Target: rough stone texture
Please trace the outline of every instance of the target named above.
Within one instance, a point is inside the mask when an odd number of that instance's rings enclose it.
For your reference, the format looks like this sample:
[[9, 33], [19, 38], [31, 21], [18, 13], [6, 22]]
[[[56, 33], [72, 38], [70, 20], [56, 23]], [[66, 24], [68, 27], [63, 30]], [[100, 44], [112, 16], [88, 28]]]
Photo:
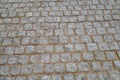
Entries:
[[120, 0], [0, 0], [0, 80], [120, 80], [120, 22]]

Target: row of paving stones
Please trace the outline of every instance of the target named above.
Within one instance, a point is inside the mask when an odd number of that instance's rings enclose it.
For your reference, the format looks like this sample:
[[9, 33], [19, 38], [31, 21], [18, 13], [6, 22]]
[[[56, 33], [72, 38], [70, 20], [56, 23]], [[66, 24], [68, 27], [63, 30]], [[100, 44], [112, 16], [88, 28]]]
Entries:
[[112, 60], [112, 61], [117, 60], [119, 60], [120, 56], [120, 51], [117, 52], [117, 53], [113, 51], [107, 51], [109, 52], [104, 53], [106, 52], [85, 52], [81, 53], [83, 52], [79, 53], [66, 53], [60, 54], [62, 53], [55, 54], [57, 53], [51, 54], [44, 54], [46, 53], [42, 54], [26, 55], [0, 55], [0, 64], [30, 64], [35, 63], [33, 64], [38, 63], [62, 63], [60, 62], [67, 63], [74, 62], [76, 63], [84, 61], [92, 62], [93, 61], [104, 61], [102, 62]]
[[[92, 70], [94, 72], [99, 71], [97, 72], [106, 70], [110, 71], [108, 70], [114, 70], [113, 63], [109, 61], [104, 61], [103, 63], [98, 61], [88, 62], [83, 61], [85, 62], [73, 63], [65, 63], [67, 64], [61, 63], [47, 64], [37, 63], [39, 64], [35, 64], [21, 65], [23, 66], [19, 65], [4, 66], [6, 65], [2, 66], [0, 66], [0, 75], [6, 75], [4, 76], [13, 75], [17, 75], [32, 74], [36, 74], [36, 73], [40, 74], [44, 74], [51, 73], [49, 74], [56, 73], [62, 73], [67, 72], [65, 73], [76, 72], [74, 73], [83, 72], [90, 72]], [[120, 61], [118, 60], [114, 60], [115, 69], [118, 70], [120, 70]]]
[[[120, 0], [75, 0], [74, 2], [73, 0], [19, 0], [19, 1], [18, 0], [1, 0], [1, 3], [16, 3], [17, 2], [21, 3], [21, 2], [24, 3], [24, 2], [41, 2], [45, 4], [49, 4], [50, 6], [55, 6], [56, 5], [56, 3], [59, 3], [60, 5], [70, 5], [71, 4], [71, 5], [84, 5], [87, 4], [87, 5], [91, 5], [91, 4], [115, 4], [115, 3], [120, 3]], [[45, 2], [45, 3], [44, 2]], [[62, 4], [61, 3], [62, 3]], [[58, 4], [57, 4], [58, 5]]]
[[103, 72], [89, 73], [85, 74], [87, 73], [75, 73], [71, 74], [73, 73], [70, 73], [66, 74], [68, 73], [61, 74], [57, 74], [43, 75], [36, 75], [22, 76], [18, 75], [20, 76], [11, 77], [13, 76], [9, 77], [0, 77], [0, 80], [119, 80], [120, 78], [119, 72], [117, 71], [110, 71], [108, 72]]
[[[10, 18], [13, 17], [18, 17], [18, 18], [22, 17], [41, 16], [56, 16], [54, 15], [59, 16], [77, 16], [81, 14], [82, 15], [90, 15], [99, 14], [95, 16], [96, 18], [100, 16], [102, 20], [103, 16], [102, 14], [117, 14], [115, 13], [119, 14], [119, 11], [120, 7], [119, 6], [120, 2], [119, 0], [115, 1], [115, 0], [106, 1], [112, 4], [107, 4], [105, 0], [100, 0], [101, 4], [100, 4], [98, 0], [97, 2], [99, 3], [95, 4], [92, 4], [92, 1], [88, 0], [89, 1], [85, 0], [87, 1], [72, 1], [62, 2], [64, 3], [60, 2], [44, 2], [40, 3], [33, 1], [34, 2], [24, 3], [25, 2], [21, 3], [14, 3], [10, 4], [12, 3], [3, 4], [1, 1], [0, 8], [1, 8], [0, 11], [0, 17], [4, 18], [7, 17], [11, 17], [7, 20], [10, 21]], [[112, 17], [110, 16], [113, 16], [113, 19], [119, 19], [119, 15], [104, 15], [106, 21], [107, 20], [112, 20]], [[14, 18], [13, 23], [18, 21], [19, 23], [19, 19]], [[35, 18], [35, 17], [31, 18], [29, 19], [32, 20]], [[8, 0], [3, 0], [3, 1], [7, 1]], [[49, 21], [49, 18], [46, 19]], [[55, 21], [56, 23], [56, 19], [55, 17]], [[58, 17], [57, 21], [59, 19]], [[18, 0], [20, 1], [22, 0]], [[10, 1], [12, 0], [9, 0]], [[94, 20], [94, 17], [93, 18]], [[110, 18], [107, 18], [108, 17]], [[27, 18], [26, 19], [27, 21]]]
[[38, 46], [33, 45], [21, 46], [22, 45], [16, 46], [10, 46], [4, 47], [0, 47], [0, 53], [3, 54], [26, 54], [41, 53], [46, 53], [44, 52], [49, 53], [58, 53], [63, 52], [63, 53], [67, 52], [71, 52], [72, 54], [72, 52], [87, 51], [100, 51], [98, 50], [103, 51], [116, 50], [120, 50], [120, 46], [119, 48], [120, 43], [114, 41], [112, 42], [104, 42], [92, 43], [76, 44], [66, 44], [66, 43], [63, 45], [60, 44], [56, 45], [51, 44], [50, 46], [50, 44], [48, 45], [42, 44], [44, 45], [36, 45]]
[[[4, 33], [3, 37], [7, 35], [9, 32], [11, 35], [10, 31], [11, 31], [15, 32], [13, 33], [14, 35], [17, 30], [18, 32], [17, 37], [22, 36], [27, 36], [25, 31], [32, 31], [31, 34], [32, 32], [34, 37], [35, 35], [34, 35], [36, 31], [36, 35], [38, 36], [44, 36], [42, 35], [46, 36], [49, 35], [50, 32], [51, 36], [54, 35], [56, 36], [61, 35], [72, 35], [70, 36], [74, 35], [75, 32], [77, 34], [75, 35], [82, 35], [82, 33], [85, 34], [85, 33], [90, 34], [94, 34], [92, 35], [99, 34], [108, 34], [106, 33], [111, 34], [120, 33], [119, 28], [120, 30], [119, 25], [120, 27], [120, 22], [119, 20], [103, 21], [97, 21], [93, 22], [89, 21], [83, 22], [78, 22], [72, 23], [74, 22], [69, 22], [69, 18], [68, 21], [68, 22], [52, 23], [38, 23], [38, 22], [31, 24], [33, 23], [27, 23], [25, 22], [24, 24], [20, 23], [22, 24], [18, 24], [6, 23], [6, 25], [4, 25], [4, 22], [1, 18], [1, 25], [0, 23], [1, 28], [0, 29], [1, 35], [0, 37], [2, 37], [2, 31]], [[84, 31], [80, 34], [79, 34], [77, 30], [79, 29], [81, 29]], [[21, 31], [24, 31], [22, 32], [21, 33], [20, 35], [20, 30]], [[101, 32], [102, 30], [103, 32], [103, 33]], [[12, 36], [15, 37], [17, 36]], [[79, 32], [81, 32], [80, 30]], [[67, 18], [66, 19], [67, 21]], [[5, 32], [4, 31], [7, 31]], [[69, 34], [70, 33], [72, 34]]]
[[[25, 17], [17, 18], [18, 17], [14, 18], [7, 18], [7, 17], [3, 19], [0, 19], [1, 20], [1, 24], [2, 23], [6, 24], [5, 23], [9, 24], [9, 23], [13, 24], [22, 23], [20, 24], [31, 23], [37, 23], [39, 24], [40, 22], [41, 26], [40, 24], [41, 27], [45, 25], [44, 23], [43, 25], [42, 22], [45, 22], [48, 27], [49, 25], [49, 27], [53, 25], [56, 25], [57, 26], [59, 22], [62, 23], [66, 22], [66, 24], [67, 22], [69, 26], [67, 27], [70, 28], [75, 28], [70, 26], [74, 25], [76, 24], [72, 22], [77, 22], [75, 23], [79, 22], [83, 22], [82, 24], [86, 25], [85, 26], [85, 28], [91, 28], [92, 25], [94, 26], [96, 22], [106, 21], [110, 21], [112, 27], [112, 24], [116, 22], [116, 26], [118, 22], [119, 23], [120, 16], [119, 15], [119, 14], [112, 15], [108, 14], [104, 15], [105, 16], [101, 15], [96, 15], [92, 14], [94, 15], [84, 16], [77, 16], [79, 17], [75, 16], [77, 17], [73, 16], [71, 17], [67, 16], [63, 16], [62, 17], [60, 16], [53, 17], [53, 16], [46, 17], [48, 16], [44, 17], [43, 16], [41, 17], [33, 16], [29, 17]], [[93, 20], [94, 21], [97, 21], [95, 22], [92, 24]], [[86, 27], [89, 25], [91, 27]], [[46, 15], [48, 14], [43, 14]], [[114, 21], [117, 20], [119, 21]], [[102, 24], [104, 24], [103, 22]], [[109, 23], [108, 25], [110, 25]], [[85, 21], [87, 22], [84, 22]]]
[[118, 57], [116, 56], [119, 55], [120, 57], [119, 51], [118, 54], [117, 54], [113, 52], [106, 52], [106, 54], [103, 52], [96, 52], [95, 55], [93, 53], [85, 52], [82, 54], [76, 53], [74, 54], [66, 53], [59, 55], [61, 54], [44, 54], [24, 55], [6, 55], [1, 55], [0, 58], [0, 64], [3, 64], [1, 65], [0, 66], [0, 75], [18, 75], [29, 74], [42, 73], [40, 74], [49, 73], [54, 73], [73, 72], [82, 72], [97, 71], [110, 70], [114, 70], [114, 66], [116, 70], [120, 70], [120, 62]]

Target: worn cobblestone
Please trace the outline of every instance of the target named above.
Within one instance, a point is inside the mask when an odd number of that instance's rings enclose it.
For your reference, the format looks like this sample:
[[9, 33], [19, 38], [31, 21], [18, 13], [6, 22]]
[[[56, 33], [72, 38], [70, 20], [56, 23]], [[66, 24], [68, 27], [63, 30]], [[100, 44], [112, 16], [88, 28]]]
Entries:
[[120, 20], [120, 0], [0, 0], [0, 80], [119, 80], [120, 78]]

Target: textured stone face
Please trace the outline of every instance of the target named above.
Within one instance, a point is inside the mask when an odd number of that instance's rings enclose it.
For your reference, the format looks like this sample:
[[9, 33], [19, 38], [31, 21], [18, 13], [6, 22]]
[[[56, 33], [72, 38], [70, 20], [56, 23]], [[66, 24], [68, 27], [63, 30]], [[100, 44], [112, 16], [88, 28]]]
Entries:
[[0, 0], [0, 80], [120, 80], [120, 22], [120, 0]]

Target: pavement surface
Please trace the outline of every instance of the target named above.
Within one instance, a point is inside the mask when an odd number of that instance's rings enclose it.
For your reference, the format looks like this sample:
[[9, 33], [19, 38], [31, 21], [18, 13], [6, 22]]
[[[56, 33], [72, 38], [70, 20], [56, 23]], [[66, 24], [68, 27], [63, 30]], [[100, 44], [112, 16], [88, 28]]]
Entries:
[[120, 0], [0, 0], [0, 80], [120, 80]]

